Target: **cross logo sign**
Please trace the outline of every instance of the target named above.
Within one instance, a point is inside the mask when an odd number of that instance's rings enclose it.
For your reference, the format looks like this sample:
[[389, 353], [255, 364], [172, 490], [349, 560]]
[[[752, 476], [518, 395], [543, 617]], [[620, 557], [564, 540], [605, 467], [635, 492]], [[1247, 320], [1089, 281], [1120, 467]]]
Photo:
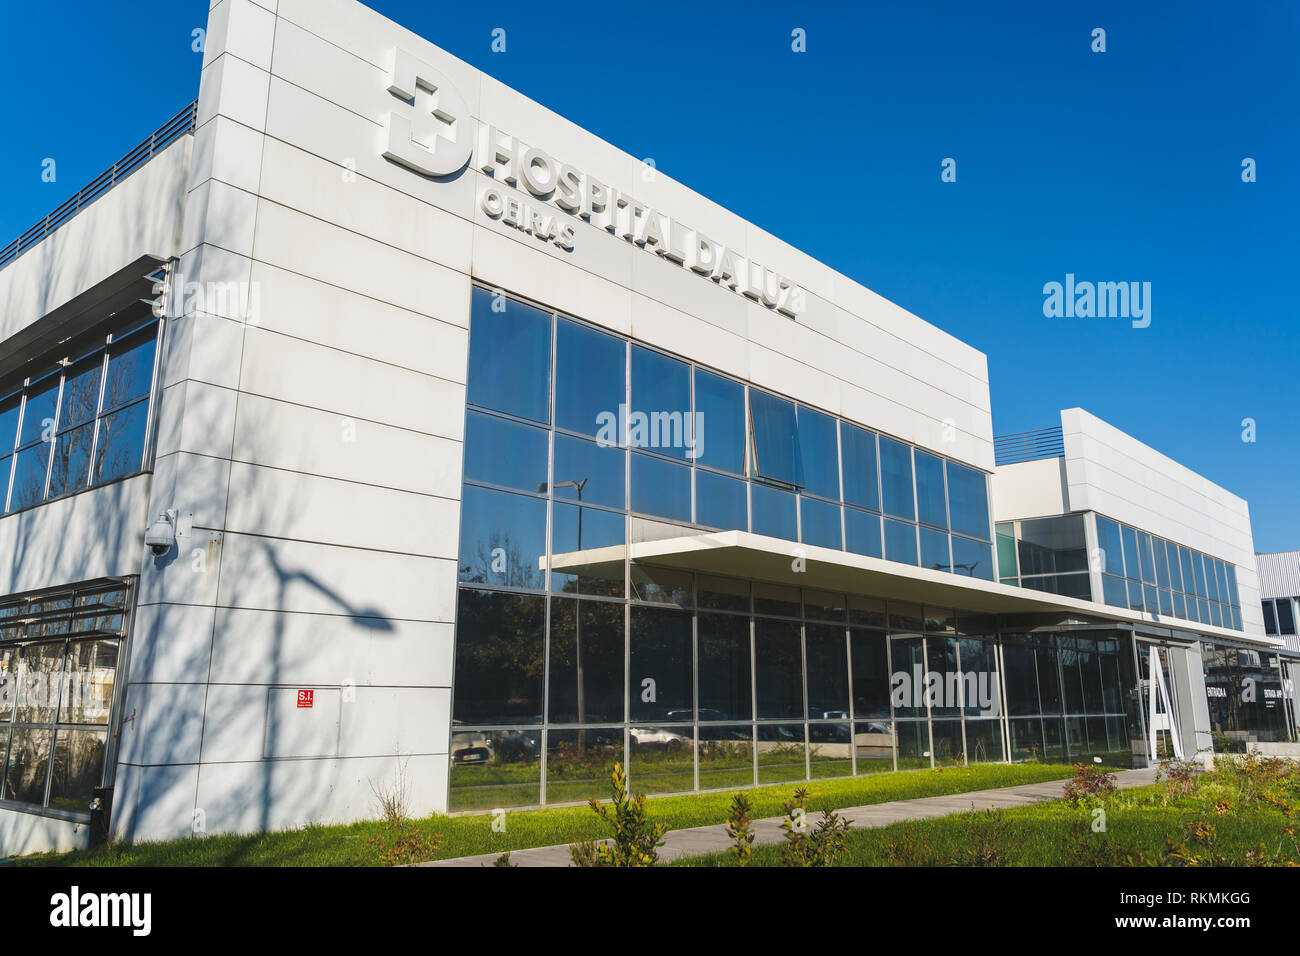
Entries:
[[443, 73], [404, 50], [398, 49], [395, 53], [388, 91], [411, 107], [404, 113], [390, 112], [386, 120], [384, 157], [421, 174], [437, 177], [447, 176], [457, 172], [469, 162], [472, 150], [469, 109], [459, 93]]

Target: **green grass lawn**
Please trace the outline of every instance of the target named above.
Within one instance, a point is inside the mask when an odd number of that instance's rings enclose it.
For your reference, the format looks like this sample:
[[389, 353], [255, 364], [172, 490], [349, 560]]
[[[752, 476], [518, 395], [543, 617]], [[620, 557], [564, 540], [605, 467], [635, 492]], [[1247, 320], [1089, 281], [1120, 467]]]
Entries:
[[[1218, 866], [1300, 865], [1296, 835], [1300, 814], [1300, 769], [1272, 785], [1256, 786], [1227, 772], [1202, 775], [1184, 792], [1163, 783], [1121, 791], [1073, 806], [1063, 801], [993, 812], [973, 812], [870, 829], [849, 830], [846, 851], [837, 866], [1146, 866], [1179, 865]], [[751, 866], [780, 866], [780, 845], [755, 846]], [[676, 861], [677, 866], [734, 866], [724, 853]], [[1094, 809], [1105, 809], [1105, 832], [1093, 832]]]
[[[322, 866], [380, 865], [379, 852], [367, 842], [390, 831], [380, 822], [365, 822], [342, 826], [311, 826], [295, 830], [249, 836], [204, 836], [174, 842], [105, 847], [86, 853], [32, 855], [13, 861], [18, 865], [61, 866]], [[1047, 764], [990, 764], [951, 769], [878, 774], [805, 783], [797, 782], [746, 790], [753, 804], [753, 819], [781, 815], [796, 786], [807, 787], [809, 810], [836, 809], [920, 797], [942, 795], [1067, 778], [1072, 773], [1068, 766]], [[609, 835], [588, 806], [508, 812], [505, 833], [493, 833], [490, 815], [435, 816], [411, 822], [404, 830], [414, 830], [427, 837], [441, 836], [440, 849], [432, 858], [438, 859], [566, 843]], [[658, 797], [648, 802], [650, 818], [672, 829], [724, 823], [731, 792]]]

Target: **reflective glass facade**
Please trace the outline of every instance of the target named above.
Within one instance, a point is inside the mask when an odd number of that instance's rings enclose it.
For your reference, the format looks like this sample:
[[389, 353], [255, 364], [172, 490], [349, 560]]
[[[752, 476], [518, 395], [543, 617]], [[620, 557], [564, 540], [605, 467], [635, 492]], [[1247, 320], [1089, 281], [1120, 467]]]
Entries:
[[1218, 753], [1244, 753], [1251, 742], [1290, 742], [1296, 739], [1296, 724], [1294, 688], [1292, 681], [1293, 665], [1275, 652], [1204, 641], [1201, 651], [1214, 751]]
[[1085, 517], [1081, 514], [1006, 522], [996, 525], [1000, 581], [1005, 584], [1024, 587], [1086, 600], [1092, 599], [1087, 552]]
[[6, 754], [0, 785], [0, 799], [76, 813], [87, 813], [95, 786], [111, 782], [110, 732], [118, 665], [131, 606], [131, 584], [106, 581], [16, 598], [0, 598], [0, 750]]
[[[994, 572], [986, 475], [974, 469], [562, 316], [476, 288], [471, 319], [470, 370], [487, 372], [468, 392], [451, 757], [451, 810], [576, 801], [604, 794], [609, 766], [621, 760], [638, 792], [666, 793], [985, 761], [1129, 754], [1119, 680], [1118, 636], [1000, 635], [990, 620], [872, 598], [629, 564], [624, 549], [637, 518], [707, 530], [736, 529], [993, 580]], [[1027, 525], [1025, 579], [1079, 573], [1070, 532]], [[1024, 678], [1024, 648], [1043, 657]]]
[[1102, 600], [1109, 605], [1231, 629], [1243, 630], [1235, 566], [1096, 514], [1095, 518], [1103, 591]]
[[0, 388], [0, 513], [16, 511], [140, 472], [147, 467], [160, 323], [152, 319], [129, 324], [110, 334], [77, 343], [49, 357], [47, 368]]

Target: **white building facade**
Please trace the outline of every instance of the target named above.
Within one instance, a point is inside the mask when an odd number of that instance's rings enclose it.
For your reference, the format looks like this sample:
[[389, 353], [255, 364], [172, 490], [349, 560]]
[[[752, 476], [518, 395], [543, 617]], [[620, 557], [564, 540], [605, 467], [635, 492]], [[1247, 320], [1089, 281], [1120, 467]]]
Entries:
[[6, 854], [86, 845], [93, 822], [124, 841], [263, 830], [372, 817], [375, 786], [403, 785], [413, 814], [572, 802], [603, 793], [609, 764], [624, 762], [638, 791], [679, 792], [966, 762], [1093, 757], [1128, 766], [1173, 746], [1189, 754], [1214, 748], [1204, 649], [1223, 646], [1269, 654], [1282, 642], [1264, 633], [1247, 504], [1079, 409], [1063, 412], [1059, 453], [997, 468], [985, 356], [352, 0], [220, 0], [212, 5], [197, 103], [152, 138], [104, 194], [51, 219], [0, 253], [0, 661], [8, 677], [0, 846]]

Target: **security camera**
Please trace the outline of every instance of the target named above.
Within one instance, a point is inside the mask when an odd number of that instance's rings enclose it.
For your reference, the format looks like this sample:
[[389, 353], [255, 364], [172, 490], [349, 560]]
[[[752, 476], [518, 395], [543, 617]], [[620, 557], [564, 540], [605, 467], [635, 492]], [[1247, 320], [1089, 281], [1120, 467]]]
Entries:
[[174, 512], [161, 512], [154, 523], [150, 525], [145, 536], [145, 542], [154, 555], [160, 556], [167, 553], [171, 548], [175, 539], [175, 525]]

